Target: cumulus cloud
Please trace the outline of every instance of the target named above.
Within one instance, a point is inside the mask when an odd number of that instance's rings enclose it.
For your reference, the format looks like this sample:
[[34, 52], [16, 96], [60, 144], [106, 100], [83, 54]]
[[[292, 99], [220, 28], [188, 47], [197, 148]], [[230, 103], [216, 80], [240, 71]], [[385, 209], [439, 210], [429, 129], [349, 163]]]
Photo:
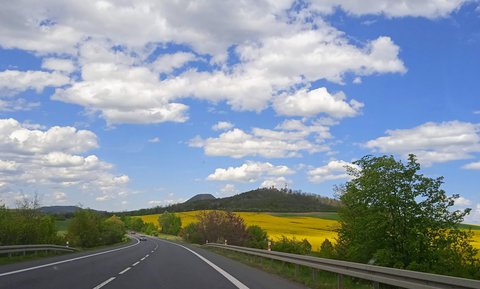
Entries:
[[[448, 121], [439, 123], [429, 122], [410, 129], [387, 130], [387, 136], [380, 137], [369, 141], [364, 145], [368, 148], [385, 153], [391, 153], [398, 154], [405, 157], [410, 153], [415, 154], [420, 162], [426, 165], [430, 165], [435, 163], [472, 158], [473, 153], [480, 152], [480, 127], [478, 124], [456, 121]], [[472, 167], [476, 167], [473, 163]], [[466, 168], [470, 168], [467, 164]]]
[[236, 185], [230, 184], [225, 184], [220, 190], [219, 197], [227, 197], [232, 196], [239, 193], [239, 190], [234, 186]]
[[0, 90], [8, 93], [13, 94], [31, 89], [41, 92], [45, 87], [59, 87], [70, 83], [70, 78], [60, 73], [56, 72], [32, 71], [7, 70], [0, 72]]
[[358, 167], [351, 163], [340, 160], [332, 160], [327, 165], [311, 169], [307, 172], [309, 181], [315, 183], [321, 183], [326, 181], [342, 179], [347, 179], [350, 177], [347, 173], [347, 167]]
[[280, 166], [275, 166], [268, 162], [263, 163], [259, 162], [248, 161], [239, 167], [230, 167], [226, 169], [221, 168], [217, 168], [214, 173], [210, 174], [207, 178], [207, 180], [214, 181], [225, 181], [246, 182], [250, 182], [250, 183], [258, 181], [261, 178], [265, 176], [280, 176], [289, 175], [294, 173], [294, 171], [284, 165]]
[[[89, 112], [97, 112], [110, 124], [126, 123], [143, 124], [167, 122], [183, 122], [187, 120], [187, 106], [181, 102], [186, 98], [196, 98], [214, 103], [225, 102], [234, 110], [261, 111], [273, 105], [279, 114], [304, 116], [325, 113], [338, 118], [356, 115], [363, 104], [355, 100], [347, 101], [341, 93], [331, 95], [314, 90], [308, 93], [302, 90], [320, 79], [343, 84], [345, 73], [360, 76], [387, 73], [403, 73], [407, 70], [399, 56], [399, 48], [389, 37], [381, 36], [363, 43], [352, 43], [347, 36], [324, 21], [316, 13], [314, 24], [304, 18], [304, 10], [313, 9], [306, 5], [302, 11], [291, 12], [293, 1], [188, 1], [184, 3], [145, 0], [140, 3], [114, 2], [79, 3], [72, 1], [49, 0], [40, 4], [32, 3], [26, 4], [18, 0], [3, 6], [0, 19], [0, 43], [1, 47], [31, 50], [39, 55], [66, 54], [72, 59], [47, 57], [43, 61], [43, 67], [54, 72], [37, 72], [35, 78], [43, 81], [29, 80], [30, 85], [23, 84], [19, 86], [40, 90], [47, 86], [61, 86], [68, 83], [61, 73], [71, 73], [78, 63], [81, 75], [71, 86], [58, 89], [51, 99], [81, 105]], [[172, 53], [168, 45], [181, 45], [184, 51]], [[201, 59], [202, 63], [189, 65]], [[293, 111], [299, 107], [298, 114]]]
[[473, 163], [469, 163], [463, 166], [462, 168], [466, 169], [475, 170], [480, 170], [480, 162], [471, 162]]
[[196, 59], [196, 57], [193, 53], [181, 52], [171, 54], [166, 54], [158, 57], [152, 65], [155, 71], [161, 73], [170, 73], [173, 69], [179, 68], [183, 66], [187, 63]]
[[455, 205], [458, 206], [466, 206], [471, 205], [472, 202], [468, 199], [465, 198], [461, 196], [455, 200]]
[[[37, 190], [42, 189], [52, 190], [56, 192], [63, 192], [68, 189], [101, 194], [97, 199], [101, 199], [108, 195], [110, 198], [114, 198], [129, 181], [128, 175], [115, 175], [110, 172], [114, 166], [101, 160], [95, 155], [85, 155], [88, 151], [98, 147], [96, 135], [92, 131], [78, 130], [72, 127], [63, 127], [55, 126], [44, 130], [32, 128], [40, 126], [24, 125], [13, 119], [0, 119], [0, 183], [4, 184], [0, 188], [1, 193], [20, 191], [27, 189]], [[53, 199], [58, 201], [62, 199], [60, 194], [52, 194]]]
[[54, 71], [69, 73], [73, 72], [76, 68], [75, 69], [75, 65], [70, 59], [52, 58], [44, 58], [42, 64], [42, 68]]
[[314, 116], [320, 113], [324, 113], [336, 118], [351, 117], [357, 115], [363, 104], [355, 100], [348, 102], [345, 101], [345, 95], [342, 91], [333, 95], [328, 92], [326, 88], [323, 87], [309, 91], [305, 89], [298, 90], [292, 95], [284, 95], [274, 100], [274, 107], [277, 113], [289, 116], [300, 116], [309, 117]]
[[285, 177], [278, 177], [276, 178], [269, 178], [265, 180], [261, 183], [260, 188], [272, 188], [270, 187], [279, 188], [283, 188], [287, 186], [287, 185], [291, 183], [291, 181], [286, 179]]
[[382, 14], [388, 17], [403, 17], [407, 16], [432, 18], [444, 17], [457, 10], [464, 4], [471, 1], [467, 0], [455, 0], [451, 1], [441, 0], [425, 0], [421, 1], [411, 0], [365, 0], [361, 1], [349, 0], [309, 0], [313, 9], [325, 13], [332, 13], [336, 7], [339, 7], [346, 12], [354, 15], [377, 14]]
[[241, 158], [247, 156], [260, 156], [268, 158], [276, 158], [299, 157], [303, 151], [311, 153], [330, 150], [324, 142], [331, 137], [328, 126], [316, 123], [309, 125], [297, 120], [288, 120], [281, 124], [274, 130], [258, 128], [253, 128], [250, 133], [237, 128], [221, 133], [216, 139], [215, 137], [204, 139], [198, 136], [189, 141], [189, 146], [194, 147], [203, 148], [206, 155], [213, 156], [227, 156], [235, 158]]
[[224, 130], [229, 130], [235, 126], [231, 123], [226, 121], [221, 121], [217, 123], [211, 128], [215, 131]]

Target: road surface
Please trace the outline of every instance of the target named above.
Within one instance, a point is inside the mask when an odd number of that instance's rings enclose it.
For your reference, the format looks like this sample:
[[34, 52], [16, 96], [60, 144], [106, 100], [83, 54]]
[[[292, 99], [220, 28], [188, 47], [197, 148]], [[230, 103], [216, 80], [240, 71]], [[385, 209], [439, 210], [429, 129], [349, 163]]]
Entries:
[[121, 289], [144, 288], [160, 289], [164, 288], [179, 289], [233, 289], [237, 288], [248, 289], [274, 288], [279, 289], [306, 289], [303, 286], [202, 249], [185, 245], [178, 244], [156, 238], [147, 237], [147, 241], [132, 240], [129, 244], [95, 251], [71, 254], [45, 259], [0, 266], [0, 289], [81, 289], [85, 288], [96, 289], [117, 288]]

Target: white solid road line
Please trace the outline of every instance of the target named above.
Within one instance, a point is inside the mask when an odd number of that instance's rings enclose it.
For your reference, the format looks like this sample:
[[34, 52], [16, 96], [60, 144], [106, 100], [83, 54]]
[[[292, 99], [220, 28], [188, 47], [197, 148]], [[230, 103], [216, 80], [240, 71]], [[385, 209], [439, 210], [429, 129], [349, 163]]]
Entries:
[[105, 281], [93, 288], [94, 289], [98, 289], [104, 286], [115, 279], [115, 277], [113, 277], [109, 278], [109, 279]]
[[133, 264], [131, 265], [134, 266], [135, 266], [139, 264], [141, 262], [139, 261], [138, 261]]
[[131, 269], [131, 267], [127, 267], [127, 268], [120, 272], [118, 273], [121, 275], [125, 273], [126, 272]]
[[22, 269], [3, 273], [0, 273], [0, 277], [24, 272], [34, 270], [51, 266], [65, 263], [79, 260], [104, 254], [105, 254], [122, 250], [138, 245], [141, 242], [137, 239], [136, 238], [137, 243], [124, 247], [110, 250], [79, 257], [74, 258], [66, 260], [55, 262], [37, 266]]
[[144, 261], [146, 257], [144, 257], [139, 260]]
[[237, 279], [216, 265], [207, 259], [196, 252], [184, 246], [175, 243], [160, 239], [157, 239], [163, 242], [167, 242], [174, 245], [184, 248], [184, 249], [189, 251], [195, 255], [209, 265], [214, 269], [217, 271], [233, 284], [238, 288], [241, 289], [249, 289], [249, 287], [248, 287], [242, 283]]

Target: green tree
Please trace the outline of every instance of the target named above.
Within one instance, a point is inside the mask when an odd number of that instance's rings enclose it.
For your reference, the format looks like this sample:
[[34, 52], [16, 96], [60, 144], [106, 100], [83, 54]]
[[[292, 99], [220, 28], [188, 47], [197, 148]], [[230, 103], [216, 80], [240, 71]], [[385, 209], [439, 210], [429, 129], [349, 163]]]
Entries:
[[205, 243], [208, 239], [209, 242], [218, 242], [223, 243], [225, 239], [231, 245], [244, 245], [247, 235], [244, 220], [238, 215], [231, 212], [223, 211], [204, 211], [199, 213], [197, 217], [199, 221], [198, 227], [201, 238], [201, 243]]
[[102, 223], [102, 219], [100, 215], [93, 211], [88, 209], [86, 210], [82, 209], [75, 212], [74, 216], [71, 221], [68, 228], [67, 238], [73, 246], [86, 247], [92, 247], [97, 246], [103, 244], [101, 228]]
[[449, 198], [441, 187], [444, 177], [429, 178], [419, 173], [420, 167], [414, 155], [410, 155], [407, 164], [396, 160], [391, 156], [380, 157], [366, 156], [355, 162], [347, 170], [352, 179], [343, 186], [336, 188], [343, 205], [339, 212], [340, 218], [340, 225], [336, 249], [340, 258], [360, 262], [372, 262], [379, 265], [461, 276], [470, 276], [478, 273], [478, 261], [475, 256], [477, 252], [468, 242], [471, 232], [459, 230], [459, 225], [471, 209], [452, 211], [457, 194]]
[[159, 224], [161, 228], [161, 232], [165, 234], [176, 235], [180, 232], [181, 226], [182, 225], [180, 217], [179, 217], [174, 213], [165, 212], [159, 216], [158, 221]]
[[251, 225], [253, 226], [248, 226], [246, 230], [247, 234], [247, 237], [245, 245], [248, 247], [262, 249], [267, 249], [268, 243], [268, 239], [267, 232], [257, 225]]
[[321, 245], [319, 255], [324, 258], [331, 258], [333, 257], [335, 253], [335, 249], [333, 245], [329, 239], [328, 238], [324, 240]]
[[102, 223], [101, 231], [102, 241], [105, 244], [112, 244], [121, 242], [126, 232], [124, 222], [118, 217], [114, 215], [109, 218], [105, 219]]

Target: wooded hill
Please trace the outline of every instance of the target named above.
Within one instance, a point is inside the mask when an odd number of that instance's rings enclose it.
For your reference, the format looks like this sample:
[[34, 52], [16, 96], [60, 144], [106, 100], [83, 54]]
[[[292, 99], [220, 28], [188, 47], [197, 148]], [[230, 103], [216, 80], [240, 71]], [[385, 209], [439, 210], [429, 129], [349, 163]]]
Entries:
[[340, 204], [337, 200], [313, 194], [306, 193], [299, 191], [286, 190], [284, 189], [280, 190], [273, 188], [261, 188], [243, 193], [231, 197], [221, 198], [215, 198], [211, 195], [207, 198], [203, 197], [199, 198], [195, 196], [186, 202], [163, 207], [157, 207], [127, 212], [121, 214], [132, 215], [142, 215], [163, 213], [164, 211], [173, 212], [177, 212], [199, 210], [222, 210], [252, 212], [316, 212], [321, 211], [336, 212]]

